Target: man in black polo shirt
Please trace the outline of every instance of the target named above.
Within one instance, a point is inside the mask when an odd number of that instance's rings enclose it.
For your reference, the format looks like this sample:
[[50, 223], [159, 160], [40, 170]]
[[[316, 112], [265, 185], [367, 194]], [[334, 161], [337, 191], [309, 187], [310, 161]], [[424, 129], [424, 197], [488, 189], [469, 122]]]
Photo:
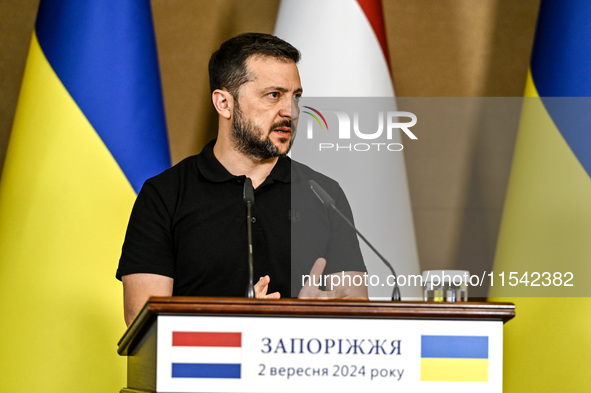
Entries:
[[[227, 40], [211, 58], [209, 68], [213, 104], [219, 115], [218, 138], [206, 146], [199, 155], [188, 158], [145, 183], [137, 198], [130, 220], [116, 277], [123, 281], [126, 323], [130, 323], [149, 296], [245, 296], [248, 280], [248, 260], [246, 210], [243, 198], [244, 180], [250, 178], [255, 189], [255, 202], [252, 209], [252, 233], [255, 277], [260, 277], [255, 286], [256, 298], [303, 297], [367, 297], [367, 286], [358, 284], [365, 271], [356, 235], [333, 211], [325, 208], [309, 188], [308, 180], [315, 180], [334, 198], [338, 207], [351, 218], [351, 212], [346, 197], [337, 183], [286, 156], [293, 141], [299, 113], [298, 100], [302, 93], [297, 65], [300, 55], [293, 46], [271, 35], [248, 33]], [[318, 287], [322, 273], [338, 280], [325, 280], [327, 288]], [[316, 278], [302, 286], [302, 279], [306, 274]]]

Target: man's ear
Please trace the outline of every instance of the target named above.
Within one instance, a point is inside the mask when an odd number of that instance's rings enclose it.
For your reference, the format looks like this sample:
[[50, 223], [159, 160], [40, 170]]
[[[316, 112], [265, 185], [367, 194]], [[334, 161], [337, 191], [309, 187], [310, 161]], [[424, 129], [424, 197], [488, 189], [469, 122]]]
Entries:
[[212, 92], [212, 100], [214, 107], [220, 116], [227, 119], [230, 119], [233, 111], [234, 99], [232, 95], [226, 90], [217, 89]]

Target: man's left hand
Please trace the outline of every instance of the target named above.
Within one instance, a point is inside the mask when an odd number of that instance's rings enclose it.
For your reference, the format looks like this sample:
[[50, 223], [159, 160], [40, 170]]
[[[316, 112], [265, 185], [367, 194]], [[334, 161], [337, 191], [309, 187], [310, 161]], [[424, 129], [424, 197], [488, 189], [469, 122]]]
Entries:
[[[299, 292], [298, 298], [355, 298], [368, 300], [368, 290], [366, 285], [352, 285], [356, 281], [353, 276], [363, 276], [362, 272], [344, 272], [338, 273], [338, 280], [330, 280], [331, 275], [327, 275], [327, 285], [327, 290], [321, 290], [318, 286], [313, 284], [322, 282], [322, 275], [326, 266], [327, 261], [323, 258], [318, 258], [314, 264], [310, 272], [310, 277]], [[328, 285], [333, 283], [338, 281], [339, 285]], [[363, 283], [363, 279], [357, 281]]]

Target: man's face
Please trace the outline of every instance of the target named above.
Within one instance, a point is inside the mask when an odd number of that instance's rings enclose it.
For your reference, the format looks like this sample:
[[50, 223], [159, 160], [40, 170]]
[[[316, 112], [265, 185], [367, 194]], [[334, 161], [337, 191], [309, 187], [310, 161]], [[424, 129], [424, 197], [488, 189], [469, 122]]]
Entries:
[[252, 57], [248, 59], [246, 63], [249, 80], [238, 89], [238, 98], [235, 102], [232, 123], [232, 133], [235, 145], [240, 151], [249, 156], [258, 159], [265, 159], [287, 154], [295, 137], [295, 131], [299, 114], [298, 101], [302, 93], [302, 89], [297, 66], [291, 61], [286, 61], [268, 57]]

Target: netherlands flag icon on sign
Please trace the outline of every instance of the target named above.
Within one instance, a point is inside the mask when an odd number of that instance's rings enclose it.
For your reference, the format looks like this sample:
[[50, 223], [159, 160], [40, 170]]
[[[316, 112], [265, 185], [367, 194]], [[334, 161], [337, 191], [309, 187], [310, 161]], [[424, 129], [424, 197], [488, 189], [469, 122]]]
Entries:
[[421, 340], [421, 381], [488, 382], [489, 337], [485, 336], [464, 336], [422, 335]]
[[238, 332], [176, 332], [172, 332], [172, 378], [197, 378], [230, 379], [241, 378], [241, 356], [242, 334]]

